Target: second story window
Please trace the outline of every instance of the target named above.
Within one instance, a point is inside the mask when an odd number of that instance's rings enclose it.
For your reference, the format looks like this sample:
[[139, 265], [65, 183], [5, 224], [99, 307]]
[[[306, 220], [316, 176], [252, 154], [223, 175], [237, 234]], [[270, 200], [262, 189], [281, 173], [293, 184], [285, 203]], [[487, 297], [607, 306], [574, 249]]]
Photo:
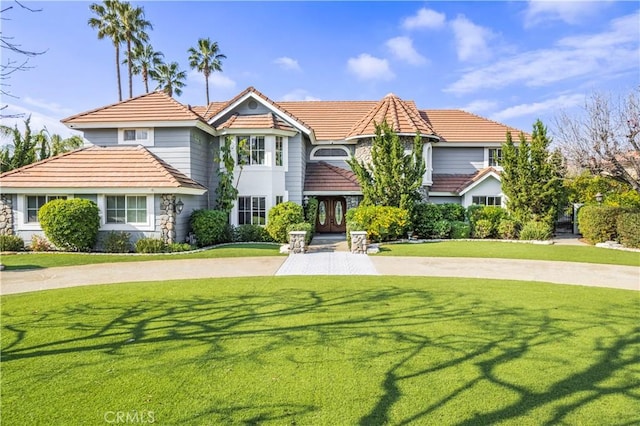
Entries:
[[502, 157], [502, 149], [500, 148], [489, 148], [488, 151], [488, 166], [491, 167], [499, 166], [501, 165]]
[[246, 165], [265, 165], [265, 136], [242, 136], [237, 138], [238, 144], [238, 163], [242, 163]]
[[276, 136], [275, 141], [275, 165], [278, 166], [283, 166], [283, 137], [279, 136]]
[[119, 130], [118, 141], [121, 144], [141, 145], [146, 146], [153, 146], [153, 133], [152, 129], [146, 128], [126, 128]]

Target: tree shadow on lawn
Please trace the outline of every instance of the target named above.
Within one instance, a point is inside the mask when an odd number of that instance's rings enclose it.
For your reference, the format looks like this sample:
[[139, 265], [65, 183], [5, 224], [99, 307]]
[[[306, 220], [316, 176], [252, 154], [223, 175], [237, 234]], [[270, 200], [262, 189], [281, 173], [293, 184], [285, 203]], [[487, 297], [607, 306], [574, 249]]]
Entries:
[[[630, 319], [638, 316], [633, 304], [615, 306], [603, 302], [598, 313], [566, 300], [541, 300], [525, 306], [478, 291], [433, 290], [426, 286], [389, 285], [342, 289], [317, 286], [317, 290], [297, 288], [263, 289], [249, 293], [175, 295], [158, 299], [136, 299], [128, 306], [95, 297], [88, 303], [61, 306], [43, 313], [3, 313], [2, 363], [5, 376], [14, 368], [25, 368], [30, 360], [70, 355], [75, 362], [84, 353], [135, 359], [130, 368], [162, 368], [153, 361], [176, 353], [171, 369], [181, 376], [184, 369], [214, 365], [218, 375], [223, 366], [259, 370], [275, 364], [286, 370], [299, 368], [307, 372], [320, 369], [322, 373], [339, 380], [343, 370], [356, 370], [355, 382], [363, 385], [336, 399], [361, 398], [367, 399], [347, 412], [334, 414], [347, 425], [408, 424], [446, 419], [446, 423], [464, 425], [519, 421], [528, 416], [546, 424], [563, 423], [589, 405], [617, 395], [636, 408], [640, 406], [640, 385], [636, 366], [640, 361], [640, 329]], [[170, 419], [184, 424], [211, 421], [250, 424], [279, 421], [310, 423], [309, 418], [332, 418], [321, 412], [337, 408], [310, 403], [308, 399], [287, 400], [248, 389], [243, 401], [208, 401], [191, 413]], [[328, 392], [329, 384], [302, 377], [307, 383], [296, 392]], [[631, 411], [618, 417], [619, 422], [640, 422], [640, 416]], [[200, 387], [200, 377], [180, 377], [188, 383], [190, 379]], [[511, 291], [525, 291], [524, 286]], [[255, 404], [244, 402], [256, 398]]]

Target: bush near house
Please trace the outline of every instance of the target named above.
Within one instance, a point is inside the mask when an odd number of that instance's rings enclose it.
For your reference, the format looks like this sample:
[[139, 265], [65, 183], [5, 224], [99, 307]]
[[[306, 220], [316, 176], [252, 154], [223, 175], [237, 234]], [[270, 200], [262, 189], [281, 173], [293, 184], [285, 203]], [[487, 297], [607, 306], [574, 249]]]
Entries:
[[135, 244], [135, 253], [162, 253], [166, 251], [166, 244], [162, 240], [154, 238], [142, 238], [137, 240]]
[[51, 244], [45, 237], [36, 234], [32, 236], [31, 241], [28, 248], [32, 251], [37, 252], [49, 251], [53, 249]]
[[190, 226], [195, 235], [198, 246], [202, 247], [232, 241], [232, 229], [228, 221], [228, 213], [218, 210], [198, 209], [200, 210], [194, 210], [190, 218]]
[[234, 241], [239, 242], [271, 242], [273, 241], [271, 237], [264, 227], [257, 225], [249, 224], [245, 224], [234, 228]]
[[0, 235], [0, 251], [20, 251], [24, 250], [24, 243], [23, 239], [15, 235], [6, 235], [2, 234], [4, 235]]
[[306, 206], [305, 211], [306, 222], [308, 222], [312, 227], [311, 232], [312, 238], [316, 231], [316, 226], [319, 201], [314, 197], [310, 197]]
[[531, 221], [524, 224], [520, 233], [520, 240], [538, 240], [543, 241], [551, 239], [552, 235], [552, 229], [550, 225], [546, 222], [536, 221]]
[[412, 221], [413, 230], [417, 237], [426, 238], [434, 238], [435, 223], [443, 219], [443, 214], [439, 205], [430, 203], [421, 203], [414, 206]]
[[90, 251], [96, 244], [100, 225], [99, 210], [96, 203], [85, 199], [76, 198], [72, 199], [56, 199], [44, 204], [38, 213], [38, 219], [43, 230], [48, 239], [56, 246], [61, 249], [73, 251]]
[[518, 236], [518, 223], [514, 219], [508, 218], [503, 218], [500, 222], [497, 229], [498, 237], [502, 239], [516, 239]]
[[620, 243], [627, 247], [636, 248], [640, 248], [640, 212], [636, 212], [632, 213], [623, 213], [618, 216], [617, 221], [617, 231]]
[[625, 213], [634, 212], [628, 208], [611, 206], [589, 205], [581, 208], [578, 214], [579, 228], [580, 232], [586, 240], [592, 244], [608, 241], [616, 241], [618, 237], [617, 226], [619, 216]]
[[466, 239], [470, 237], [471, 233], [471, 229], [470, 225], [466, 222], [462, 221], [452, 221], [451, 224], [451, 228], [450, 239]]
[[453, 203], [446, 203], [444, 204], [439, 204], [438, 206], [442, 214], [442, 218], [451, 222], [458, 221], [465, 221], [466, 209], [461, 204]]
[[433, 237], [437, 239], [447, 239], [450, 237], [451, 229], [451, 221], [444, 219], [435, 222], [433, 230]]
[[367, 232], [367, 236], [369, 240], [374, 242], [387, 241], [397, 239], [404, 235], [409, 224], [409, 214], [407, 210], [396, 207], [382, 206], [361, 206], [347, 211], [346, 219], [349, 232], [353, 230], [363, 230]]
[[268, 219], [266, 229], [273, 240], [280, 243], [287, 243], [289, 238], [287, 228], [291, 225], [304, 222], [304, 213], [302, 205], [289, 201], [278, 204], [271, 208], [268, 213]]
[[102, 244], [103, 251], [107, 253], [127, 253], [131, 251], [130, 233], [122, 231], [120, 232], [112, 231], [107, 233]]
[[[489, 235], [484, 237], [476, 237], [478, 238], [488, 238], [497, 236], [498, 232], [498, 228], [501, 220], [507, 217], [507, 211], [501, 207], [495, 206], [472, 205], [467, 208], [467, 216], [471, 225], [472, 233], [475, 237], [476, 235], [476, 223], [481, 220], [486, 220], [490, 222]], [[484, 235], [486, 233], [486, 229], [484, 229], [479, 233]], [[486, 224], [483, 223], [483, 228], [486, 228]]]
[[474, 238], [484, 239], [489, 238], [493, 235], [494, 227], [491, 221], [487, 219], [480, 219], [475, 222], [473, 229], [473, 234]]

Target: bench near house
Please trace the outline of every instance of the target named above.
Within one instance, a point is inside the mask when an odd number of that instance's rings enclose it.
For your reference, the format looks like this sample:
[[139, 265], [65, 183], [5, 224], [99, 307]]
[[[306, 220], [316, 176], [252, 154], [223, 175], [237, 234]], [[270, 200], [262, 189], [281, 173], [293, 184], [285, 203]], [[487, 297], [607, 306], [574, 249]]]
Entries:
[[184, 241], [189, 231], [189, 216], [194, 209], [215, 208], [219, 149], [224, 138], [231, 137], [233, 154], [238, 140], [246, 140], [246, 158], [238, 186], [239, 196], [231, 215], [231, 224], [265, 224], [268, 210], [279, 202], [290, 201], [302, 204], [307, 197], [316, 197], [319, 202], [317, 232], [336, 233], [345, 232], [344, 215], [347, 209], [357, 206], [362, 196], [357, 180], [345, 160], [353, 156], [367, 160], [376, 124], [386, 120], [409, 147], [417, 132], [423, 140], [426, 172], [423, 178], [423, 198], [434, 203], [456, 202], [466, 207], [471, 204], [501, 205], [505, 202], [501, 190], [499, 166], [501, 147], [508, 131], [517, 139], [518, 130], [461, 110], [420, 110], [414, 103], [390, 94], [378, 101], [297, 101], [275, 102], [250, 86], [231, 100], [197, 107], [182, 104], [162, 92], [154, 92], [62, 119], [66, 127], [83, 132], [86, 146], [0, 175], [0, 233], [18, 234], [28, 243], [34, 233], [42, 233], [37, 217], [39, 208], [50, 199], [80, 197], [96, 201], [101, 213], [101, 231], [128, 231], [134, 240], [143, 236], [161, 238], [167, 242]]

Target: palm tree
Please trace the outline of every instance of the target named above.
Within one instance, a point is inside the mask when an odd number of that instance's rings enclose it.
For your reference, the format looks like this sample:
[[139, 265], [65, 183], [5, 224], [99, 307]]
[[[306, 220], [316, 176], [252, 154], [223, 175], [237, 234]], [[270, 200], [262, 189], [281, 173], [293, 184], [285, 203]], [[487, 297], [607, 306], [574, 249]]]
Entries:
[[179, 97], [182, 93], [181, 88], [185, 86], [184, 80], [186, 79], [186, 71], [179, 71], [179, 65], [177, 62], [173, 62], [169, 64], [163, 63], [154, 68], [150, 73], [152, 79], [158, 82], [156, 90], [161, 89], [170, 96], [173, 96], [174, 92]]
[[[149, 93], [148, 81], [150, 72], [162, 63], [162, 57], [164, 57], [163, 53], [154, 51], [152, 46], [148, 43], [143, 45], [136, 45], [132, 51], [131, 68], [134, 75], [141, 74], [144, 84], [146, 93]], [[130, 61], [126, 60], [124, 61], [127, 63]]]
[[93, 17], [88, 20], [88, 25], [97, 30], [98, 39], [102, 39], [106, 37], [112, 40], [115, 49], [118, 92], [118, 98], [120, 102], [122, 99], [120, 65], [120, 45], [124, 39], [119, 20], [117, 11], [120, 6], [120, 0], [105, 0], [103, 5], [95, 3], [90, 5], [90, 10], [96, 14], [96, 17]]
[[203, 73], [205, 78], [206, 92], [206, 98], [207, 106], [209, 103], [209, 77], [212, 72], [217, 71], [222, 71], [222, 65], [221, 60], [227, 57], [219, 52], [218, 42], [213, 42], [208, 38], [199, 38], [197, 48], [190, 48], [188, 49], [190, 65], [191, 68]]
[[126, 59], [128, 67], [128, 76], [129, 98], [133, 97], [133, 91], [132, 78], [133, 74], [132, 65], [132, 53], [134, 46], [138, 46], [148, 41], [149, 37], [145, 31], [147, 29], [152, 29], [151, 23], [144, 18], [144, 9], [140, 7], [132, 7], [129, 2], [120, 3], [117, 9], [117, 13], [120, 23], [123, 41], [126, 42], [127, 51], [127, 55]]

